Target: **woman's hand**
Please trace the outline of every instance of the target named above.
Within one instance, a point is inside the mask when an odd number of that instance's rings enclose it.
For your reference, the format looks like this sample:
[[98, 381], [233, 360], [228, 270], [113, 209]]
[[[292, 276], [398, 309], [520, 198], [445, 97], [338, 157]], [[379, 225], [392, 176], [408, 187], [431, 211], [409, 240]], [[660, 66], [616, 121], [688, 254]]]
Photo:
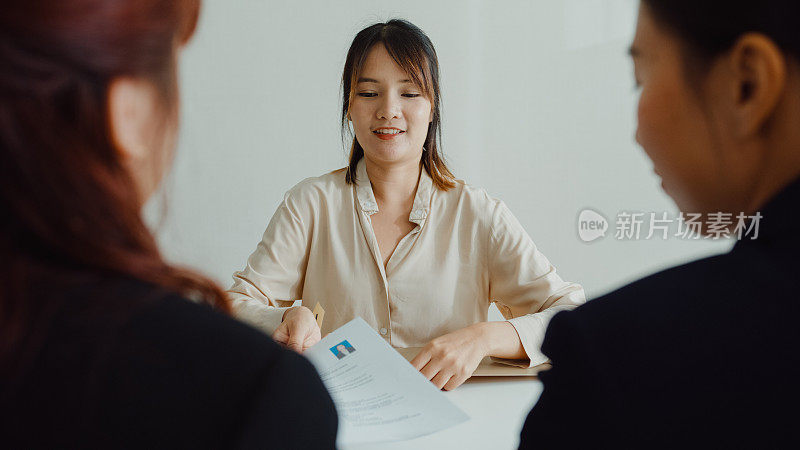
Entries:
[[288, 347], [296, 352], [301, 353], [315, 344], [321, 339], [321, 332], [312, 312], [306, 306], [297, 306], [289, 309], [284, 313], [282, 322], [278, 327], [272, 336], [275, 341]]
[[424, 376], [440, 389], [451, 390], [459, 386], [471, 376], [481, 361], [488, 353], [489, 347], [486, 341], [485, 328], [483, 323], [479, 323], [439, 337], [429, 342], [410, 363], [424, 375]]

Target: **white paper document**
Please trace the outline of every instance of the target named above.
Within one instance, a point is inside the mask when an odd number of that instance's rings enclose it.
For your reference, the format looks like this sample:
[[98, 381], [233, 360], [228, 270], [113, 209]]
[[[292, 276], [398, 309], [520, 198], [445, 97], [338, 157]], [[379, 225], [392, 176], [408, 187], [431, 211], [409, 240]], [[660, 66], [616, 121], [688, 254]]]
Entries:
[[429, 434], [466, 421], [470, 418], [402, 357], [361, 318], [356, 318], [330, 334], [304, 353], [316, 368], [335, 403], [339, 417], [339, 433], [336, 444], [344, 446], [363, 443], [409, 439]]

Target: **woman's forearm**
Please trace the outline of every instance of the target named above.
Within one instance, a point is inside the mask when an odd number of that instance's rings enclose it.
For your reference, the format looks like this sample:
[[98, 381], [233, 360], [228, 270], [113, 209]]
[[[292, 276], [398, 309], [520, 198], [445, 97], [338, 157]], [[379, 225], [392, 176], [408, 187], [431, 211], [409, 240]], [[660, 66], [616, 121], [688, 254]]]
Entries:
[[496, 321], [491, 322], [483, 322], [476, 324], [481, 339], [485, 342], [488, 356], [511, 359], [527, 359], [528, 357], [524, 349], [519, 336], [516, 330], [512, 324], [506, 321]]

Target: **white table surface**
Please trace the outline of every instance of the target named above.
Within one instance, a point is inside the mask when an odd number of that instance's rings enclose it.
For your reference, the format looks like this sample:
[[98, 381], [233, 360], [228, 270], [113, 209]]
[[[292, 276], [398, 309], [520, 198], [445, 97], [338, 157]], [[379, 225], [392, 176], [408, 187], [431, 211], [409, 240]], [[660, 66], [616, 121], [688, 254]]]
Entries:
[[388, 450], [411, 449], [456, 449], [460, 450], [481, 449], [501, 450], [518, 448], [519, 434], [525, 419], [541, 393], [543, 384], [535, 377], [473, 377], [456, 389], [443, 394], [471, 418], [466, 422], [426, 436], [404, 441], [387, 442], [341, 447], [342, 450], [384, 449]]

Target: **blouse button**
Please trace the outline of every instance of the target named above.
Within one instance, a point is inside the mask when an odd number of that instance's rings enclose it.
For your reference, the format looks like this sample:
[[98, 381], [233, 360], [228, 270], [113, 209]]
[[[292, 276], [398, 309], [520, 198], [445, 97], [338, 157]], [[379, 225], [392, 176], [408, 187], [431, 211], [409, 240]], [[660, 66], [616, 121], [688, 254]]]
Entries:
[[380, 330], [380, 334], [384, 336], [388, 333], [388, 330], [385, 328], [381, 328]]

